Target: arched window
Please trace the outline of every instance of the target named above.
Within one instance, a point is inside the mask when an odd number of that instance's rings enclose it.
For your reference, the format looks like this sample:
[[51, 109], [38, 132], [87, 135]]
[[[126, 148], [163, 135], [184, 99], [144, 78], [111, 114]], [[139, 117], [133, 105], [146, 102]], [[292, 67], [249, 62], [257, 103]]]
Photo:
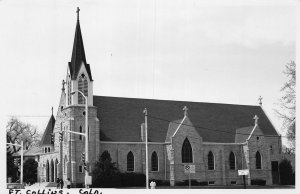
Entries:
[[151, 171], [158, 171], [158, 159], [157, 154], [155, 151], [152, 153], [151, 160]]
[[127, 171], [134, 171], [134, 156], [132, 152], [130, 151], [127, 156]]
[[[82, 92], [85, 96], [88, 96], [88, 84], [87, 77], [83, 74], [82, 73], [78, 80], [78, 90]], [[85, 104], [85, 100], [81, 93], [78, 93], [78, 104]]]
[[183, 143], [182, 148], [182, 163], [193, 163], [193, 157], [192, 148], [190, 143], [188, 139], [186, 138]]
[[214, 166], [215, 168], [214, 163], [214, 156], [212, 152], [210, 151], [208, 154], [208, 170], [214, 170]]
[[256, 169], [262, 169], [261, 162], [262, 160], [261, 155], [258, 150], [256, 153], [256, 157], [255, 155], [256, 159]]
[[48, 152], [50, 152], [50, 147], [48, 147]]
[[[80, 126], [79, 131], [81, 134], [82, 132], [82, 126]], [[79, 140], [82, 140], [82, 135], [79, 135]]]
[[231, 170], [235, 170], [236, 168], [236, 160], [235, 156], [233, 152], [231, 152], [229, 156], [229, 165]]
[[88, 83], [87, 79], [84, 79], [83, 86], [83, 90], [84, 88], [83, 92], [85, 96], [88, 96]]

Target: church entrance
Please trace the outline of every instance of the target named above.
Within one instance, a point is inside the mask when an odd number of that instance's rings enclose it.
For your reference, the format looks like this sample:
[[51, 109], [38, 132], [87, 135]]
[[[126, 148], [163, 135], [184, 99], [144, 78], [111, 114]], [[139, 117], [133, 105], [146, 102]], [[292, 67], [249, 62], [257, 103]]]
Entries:
[[273, 184], [279, 184], [279, 174], [278, 165], [278, 161], [272, 161], [271, 165], [272, 171], [272, 180]]

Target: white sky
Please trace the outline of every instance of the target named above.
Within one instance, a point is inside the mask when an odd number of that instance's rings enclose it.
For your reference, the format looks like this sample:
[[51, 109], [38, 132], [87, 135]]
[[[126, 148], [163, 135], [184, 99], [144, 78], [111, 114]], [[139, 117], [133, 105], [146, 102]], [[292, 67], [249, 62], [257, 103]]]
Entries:
[[29, 122], [39, 127], [41, 131], [46, 127], [53, 105], [55, 114], [59, 101], [62, 81], [66, 75], [67, 65], [71, 58], [76, 22], [76, 7], [80, 6], [80, 20], [87, 61], [91, 65], [92, 75], [94, 79], [94, 95], [193, 101], [257, 105], [259, 96], [263, 96], [263, 107], [279, 131], [281, 124], [273, 110], [281, 95], [280, 90], [285, 80], [283, 72], [285, 64], [296, 58], [296, 8], [291, 1], [262, 1], [214, 1], [204, 2], [197, 0], [117, 0], [88, 0], [84, 1], [64, 0], [0, 0], [0, 29], [1, 89], [1, 117], [0, 126], [4, 129], [10, 115], [31, 116], [48, 116], [46, 117], [19, 117], [24, 121]]

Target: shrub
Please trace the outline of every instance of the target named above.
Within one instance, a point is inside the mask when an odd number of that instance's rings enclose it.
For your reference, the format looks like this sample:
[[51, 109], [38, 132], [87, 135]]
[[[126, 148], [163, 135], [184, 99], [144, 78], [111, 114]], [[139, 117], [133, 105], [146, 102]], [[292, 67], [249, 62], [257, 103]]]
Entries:
[[92, 182], [92, 187], [116, 187], [121, 185], [121, 180], [118, 169], [116, 168], [115, 163], [113, 163], [109, 153], [107, 152], [109, 151], [104, 151], [97, 162], [96, 163], [95, 168], [92, 173], [93, 177]]
[[130, 173], [122, 173], [120, 174], [121, 176], [121, 186], [124, 187], [143, 186], [146, 187], [146, 176], [144, 174]]
[[280, 181], [281, 184], [284, 185], [295, 185], [295, 173], [294, 175], [292, 167], [291, 162], [286, 159], [285, 159], [281, 161], [279, 165]]
[[186, 186], [185, 182], [183, 181], [176, 181], [175, 184], [177, 186]]
[[[185, 180], [183, 181], [179, 181], [175, 183], [177, 186], [189, 186], [189, 180]], [[200, 184], [197, 180], [193, 179], [191, 179], [191, 186], [199, 186]]]
[[32, 184], [36, 182], [37, 182], [37, 172], [38, 164], [34, 159], [31, 158], [27, 159], [24, 163], [23, 168], [24, 176], [23, 178], [24, 182]]
[[208, 181], [201, 181], [203, 182], [199, 182], [199, 186], [208, 186]]
[[266, 180], [258, 179], [252, 179], [251, 181], [251, 185], [259, 185], [263, 186], [266, 185]]
[[155, 180], [157, 179], [153, 180], [155, 179], [151, 179], [150, 178], [149, 183], [151, 183], [151, 181], [155, 181], [157, 187], [158, 186], [170, 186], [170, 181], [168, 180]]

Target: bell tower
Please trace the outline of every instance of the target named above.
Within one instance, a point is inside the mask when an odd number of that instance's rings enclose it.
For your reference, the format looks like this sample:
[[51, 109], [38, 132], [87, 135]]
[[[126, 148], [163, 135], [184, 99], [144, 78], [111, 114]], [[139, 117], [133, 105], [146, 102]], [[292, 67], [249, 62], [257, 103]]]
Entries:
[[86, 61], [85, 53], [82, 36], [80, 25], [79, 14], [80, 10], [77, 6], [77, 20], [74, 40], [72, 53], [71, 60], [68, 64], [68, 68], [66, 80], [67, 87], [66, 102], [67, 106], [74, 105], [84, 105], [85, 101], [84, 97], [79, 93], [71, 94], [72, 91], [78, 90], [82, 92], [86, 96], [88, 96], [88, 102], [89, 106], [93, 106], [93, 81], [90, 66]]
[[[80, 25], [79, 14], [80, 9], [77, 7], [77, 19], [74, 39], [71, 60], [68, 64], [66, 79], [66, 82], [63, 82], [63, 92], [65, 92], [65, 106], [59, 109], [59, 115], [56, 123], [57, 139], [58, 141], [58, 132], [63, 131], [61, 140], [56, 143], [57, 150], [59, 150], [59, 176], [65, 180], [70, 177], [72, 184], [85, 183], [84, 164], [81, 160], [81, 155], [86, 151], [85, 147], [88, 145], [88, 155], [89, 162], [88, 164], [89, 172], [91, 172], [99, 154], [100, 148], [100, 131], [99, 120], [97, 117], [97, 107], [93, 106], [93, 80], [90, 67], [86, 60], [84, 47]], [[85, 103], [85, 99], [80, 91], [88, 98], [88, 112], [86, 113]], [[88, 139], [83, 135], [81, 135], [71, 132], [88, 133]], [[86, 114], [88, 115], [88, 123], [85, 122]], [[77, 90], [80, 92], [71, 93]], [[64, 88], [64, 83], [67, 86]]]

